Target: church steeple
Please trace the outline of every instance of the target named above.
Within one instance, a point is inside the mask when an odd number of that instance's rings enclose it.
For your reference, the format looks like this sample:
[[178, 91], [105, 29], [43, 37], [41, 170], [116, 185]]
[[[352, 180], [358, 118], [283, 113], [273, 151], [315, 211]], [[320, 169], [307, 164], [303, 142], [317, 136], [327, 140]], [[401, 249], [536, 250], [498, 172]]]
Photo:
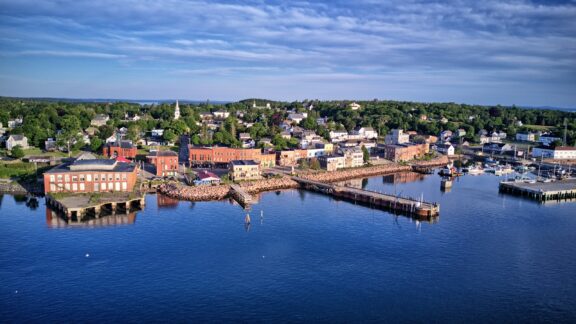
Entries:
[[175, 110], [174, 115], [174, 119], [176, 120], [180, 118], [180, 112], [178, 100], [176, 100]]

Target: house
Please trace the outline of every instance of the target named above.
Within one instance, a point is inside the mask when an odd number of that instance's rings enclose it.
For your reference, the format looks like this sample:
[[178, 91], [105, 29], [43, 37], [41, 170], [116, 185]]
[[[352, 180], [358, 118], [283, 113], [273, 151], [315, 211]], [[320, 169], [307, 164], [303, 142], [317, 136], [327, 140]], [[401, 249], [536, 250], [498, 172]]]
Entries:
[[133, 145], [132, 141], [125, 140], [121, 140], [113, 143], [108, 143], [104, 145], [103, 150], [103, 155], [109, 158], [116, 158], [121, 157], [127, 159], [135, 159], [137, 154], [137, 148]]
[[6, 141], [6, 149], [8, 150], [12, 150], [15, 146], [19, 146], [23, 149], [25, 149], [29, 148], [28, 141], [27, 137], [23, 135], [10, 135]]
[[408, 143], [410, 135], [405, 133], [404, 133], [402, 129], [392, 129], [390, 133], [385, 136], [385, 143], [391, 145]]
[[221, 110], [213, 112], [214, 118], [221, 119], [225, 119], [229, 117], [230, 113], [226, 111]]
[[493, 143], [487, 143], [483, 144], [482, 151], [482, 152], [486, 153], [503, 154], [504, 154], [513, 150], [510, 144], [500, 143], [495, 143], [491, 142]]
[[486, 136], [488, 135], [488, 131], [484, 129], [480, 129], [482, 130], [479, 130], [477, 134], [479, 137], [482, 136]]
[[46, 151], [55, 151], [57, 148], [57, 141], [53, 138], [48, 138], [44, 143], [44, 147]]
[[251, 137], [250, 133], [240, 133], [239, 136], [239, 140], [242, 141], [250, 140], [251, 138]]
[[307, 115], [306, 113], [302, 114], [298, 113], [292, 113], [288, 115], [288, 120], [292, 121], [293, 122], [299, 123], [308, 116], [305, 115]]
[[348, 132], [344, 131], [330, 131], [329, 134], [330, 139], [332, 143], [336, 143], [342, 141], [347, 140], [348, 136]]
[[201, 120], [204, 121], [212, 120], [214, 117], [215, 116], [211, 113], [200, 113], [199, 115]]
[[98, 114], [91, 120], [91, 124], [89, 125], [93, 126], [98, 127], [106, 125], [107, 121], [109, 121], [110, 117], [106, 114]]
[[323, 156], [317, 157], [321, 167], [327, 171], [335, 171], [339, 169], [341, 169], [345, 167], [345, 157], [342, 155], [325, 155]]
[[467, 133], [464, 129], [460, 128], [458, 130], [457, 128], [456, 135], [458, 137], [464, 137]]
[[449, 120], [447, 118], [443, 117], [440, 119], [440, 121], [443, 125], [444, 124], [448, 123]]
[[348, 107], [353, 110], [357, 110], [361, 108], [361, 105], [355, 102], [353, 102], [349, 104]]
[[437, 152], [440, 153], [444, 154], [448, 156], [453, 156], [454, 154], [454, 146], [448, 143], [449, 144], [436, 144], [435, 147]]
[[517, 141], [523, 141], [530, 142], [534, 142], [536, 138], [536, 134], [529, 132], [527, 133], [517, 133], [515, 137]]
[[198, 185], [216, 185], [220, 184], [221, 180], [217, 175], [209, 171], [203, 170], [202, 170], [198, 172], [196, 181], [195, 179], [193, 184]]
[[267, 138], [261, 138], [258, 143], [262, 146], [265, 147], [272, 147], [273, 145], [271, 141], [271, 139], [266, 137]]
[[340, 149], [340, 153], [344, 156], [345, 160], [345, 167], [348, 168], [359, 167], [364, 165], [363, 154], [362, 150], [361, 149], [356, 147], [357, 148], [344, 149]]
[[156, 152], [151, 152], [146, 156], [147, 162], [155, 166], [155, 172], [156, 176], [162, 177], [171, 176], [176, 176], [178, 173], [178, 153], [171, 151], [154, 151]]
[[491, 135], [491, 142], [497, 143], [502, 141], [502, 140], [506, 139], [507, 135], [506, 133], [502, 131], [498, 132], [499, 131], [493, 131]]
[[413, 159], [422, 157], [429, 152], [429, 147], [428, 143], [418, 144], [408, 143], [403, 144], [388, 144], [384, 145], [384, 158], [395, 162], [404, 161], [408, 161]]
[[450, 141], [453, 135], [453, 132], [449, 130], [445, 130], [441, 132], [439, 136], [439, 139], [441, 142]]
[[260, 164], [253, 160], [233, 160], [229, 162], [229, 176], [232, 181], [257, 180], [261, 178]]
[[9, 129], [12, 129], [21, 126], [23, 123], [23, 118], [21, 117], [19, 117], [12, 120], [8, 120], [8, 125], [7, 125]]
[[282, 138], [286, 139], [290, 139], [292, 137], [291, 132], [287, 131], [282, 131], [280, 134]]
[[368, 139], [375, 139], [378, 137], [378, 133], [371, 127], [359, 127], [354, 130], [353, 134], [361, 135], [363, 138]]
[[164, 131], [164, 129], [152, 129], [151, 132], [151, 136], [154, 137], [159, 138], [163, 137]]
[[484, 135], [480, 135], [479, 140], [480, 144], [484, 144], [492, 142], [491, 141], [491, 137]]
[[76, 159], [76, 160], [59, 165], [44, 173], [44, 189], [45, 193], [60, 192], [84, 193], [95, 192], [132, 192], [137, 179], [138, 168], [136, 164], [132, 163], [119, 162], [113, 159]]
[[546, 146], [540, 146], [534, 148], [532, 152], [532, 158], [540, 158], [561, 159], [576, 159], [576, 147], [561, 146], [557, 146], [553, 148]]
[[323, 117], [325, 118], [317, 118], [316, 121], [317, 124], [323, 126], [325, 126], [327, 121], [327, 118]]
[[562, 139], [558, 137], [548, 136], [540, 136], [537, 142], [543, 144], [541, 145], [549, 146], [555, 141], [562, 141]]

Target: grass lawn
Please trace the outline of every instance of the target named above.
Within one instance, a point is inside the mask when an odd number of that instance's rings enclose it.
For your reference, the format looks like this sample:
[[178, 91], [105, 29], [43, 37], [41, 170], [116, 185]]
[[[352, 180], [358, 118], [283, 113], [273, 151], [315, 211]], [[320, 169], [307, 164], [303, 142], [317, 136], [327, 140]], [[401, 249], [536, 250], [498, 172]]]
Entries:
[[554, 128], [554, 126], [550, 126], [534, 125], [523, 125], [523, 127], [525, 127], [531, 130], [542, 131], [546, 131], [550, 130]]
[[[58, 151], [50, 152], [44, 151], [39, 148], [36, 148], [32, 147], [34, 148], [29, 148], [24, 150], [25, 154], [25, 157], [34, 156], [44, 156], [63, 157], [68, 157], [68, 153], [66, 153]], [[78, 151], [73, 151], [71, 152], [71, 156], [75, 156], [79, 154], [80, 153], [79, 149]]]
[[10, 179], [9, 178], [25, 176], [29, 175], [34, 174], [36, 170], [34, 164], [30, 163], [17, 162], [15, 163], [0, 163], [0, 178]]

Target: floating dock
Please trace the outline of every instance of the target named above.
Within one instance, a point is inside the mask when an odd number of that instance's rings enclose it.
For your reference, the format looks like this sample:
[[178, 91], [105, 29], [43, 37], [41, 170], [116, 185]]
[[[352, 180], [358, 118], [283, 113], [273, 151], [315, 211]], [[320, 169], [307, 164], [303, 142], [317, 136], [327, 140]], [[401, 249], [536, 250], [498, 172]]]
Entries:
[[499, 189], [500, 192], [518, 195], [530, 198], [542, 202], [553, 200], [567, 200], [576, 198], [576, 179], [571, 179], [569, 180], [562, 180], [551, 182], [539, 182], [533, 183], [509, 181], [504, 181], [500, 182]]
[[309, 180], [297, 177], [292, 177], [293, 180], [297, 182], [306, 189], [320, 192], [342, 199], [361, 203], [373, 207], [390, 210], [397, 212], [405, 213], [422, 217], [434, 217], [439, 216], [440, 205], [436, 203], [422, 201], [410, 198], [402, 197], [366, 190], [353, 188]]

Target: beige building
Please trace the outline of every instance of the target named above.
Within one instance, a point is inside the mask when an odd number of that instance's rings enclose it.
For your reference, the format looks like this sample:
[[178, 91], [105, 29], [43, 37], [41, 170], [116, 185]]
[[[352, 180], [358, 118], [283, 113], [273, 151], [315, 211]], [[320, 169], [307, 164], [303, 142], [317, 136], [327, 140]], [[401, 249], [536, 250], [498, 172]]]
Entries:
[[363, 154], [362, 150], [358, 148], [352, 148], [350, 149], [343, 149], [341, 150], [345, 160], [345, 167], [348, 168], [359, 167], [364, 165]]
[[251, 180], [256, 180], [261, 178], [261, 173], [260, 164], [253, 160], [234, 160], [229, 163], [229, 175], [232, 181]]
[[335, 171], [339, 169], [341, 169], [345, 167], [345, 157], [340, 155], [324, 155], [326, 156], [322, 156], [318, 157], [318, 161], [319, 161], [322, 168], [328, 171]]
[[10, 135], [6, 141], [6, 147], [8, 150], [12, 150], [14, 146], [21, 146], [22, 149], [27, 149], [29, 146], [27, 137], [26, 137], [22, 135]]

